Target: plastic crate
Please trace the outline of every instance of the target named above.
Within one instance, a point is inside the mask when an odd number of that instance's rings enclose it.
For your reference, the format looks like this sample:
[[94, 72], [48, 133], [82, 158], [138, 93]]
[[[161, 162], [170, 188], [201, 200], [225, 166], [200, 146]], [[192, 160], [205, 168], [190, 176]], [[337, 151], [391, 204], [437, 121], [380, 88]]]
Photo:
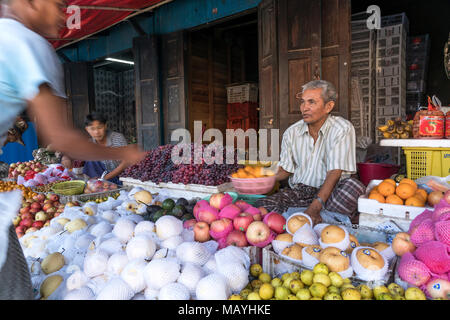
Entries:
[[450, 148], [417, 148], [403, 147], [406, 156], [407, 172], [407, 178], [414, 180], [427, 176], [434, 176], [445, 177], [450, 175]]
[[235, 85], [231, 85], [226, 87], [227, 91], [227, 103], [234, 103], [253, 102], [257, 102], [258, 98], [258, 85], [254, 83], [245, 83], [247, 84]]

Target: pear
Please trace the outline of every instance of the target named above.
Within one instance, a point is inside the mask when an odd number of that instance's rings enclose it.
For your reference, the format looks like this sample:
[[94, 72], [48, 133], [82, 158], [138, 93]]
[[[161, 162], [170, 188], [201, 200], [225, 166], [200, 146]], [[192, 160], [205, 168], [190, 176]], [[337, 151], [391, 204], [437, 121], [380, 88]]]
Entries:
[[296, 295], [300, 300], [309, 300], [311, 298], [311, 294], [308, 288], [303, 288], [299, 290]]
[[312, 285], [313, 281], [314, 273], [310, 270], [303, 270], [300, 275], [300, 279], [304, 284], [308, 286]]
[[346, 288], [348, 289], [343, 290], [341, 294], [343, 300], [361, 300], [361, 293], [355, 288]]
[[252, 292], [248, 295], [247, 300], [261, 300], [261, 298], [258, 293], [254, 292]]
[[391, 295], [394, 296], [403, 296], [405, 292], [405, 291], [401, 286], [396, 283], [392, 283], [388, 285], [388, 289]]
[[289, 288], [294, 295], [297, 294], [298, 291], [304, 287], [304, 284], [300, 281], [302, 280], [294, 279], [290, 281]]
[[419, 288], [413, 287], [409, 287], [405, 292], [405, 296], [406, 300], [426, 300], [426, 297], [424, 293]]
[[235, 294], [234, 294], [230, 296], [228, 300], [244, 300], [244, 299], [241, 295]]
[[272, 279], [269, 274], [265, 273], [261, 273], [258, 278], [260, 280], [264, 283], [270, 283]]
[[389, 291], [387, 287], [382, 285], [378, 286], [377, 285], [374, 289], [373, 287], [373, 294], [376, 300], [380, 300], [379, 299], [380, 294], [385, 293], [389, 293]]
[[263, 272], [262, 267], [260, 264], [253, 264], [252, 266], [251, 264], [250, 270], [250, 274], [254, 277], [258, 278], [261, 273]]
[[332, 285], [339, 288], [340, 287], [344, 284], [344, 280], [341, 275], [336, 272], [330, 272], [329, 275], [328, 275], [331, 281], [331, 285]]
[[371, 288], [366, 285], [362, 284], [363, 285], [360, 285], [356, 288], [360, 291], [362, 298], [374, 299], [373, 298], [373, 292]]
[[278, 300], [286, 300], [288, 297], [290, 293], [289, 289], [285, 287], [281, 286], [275, 288], [275, 298]]
[[269, 283], [263, 283], [259, 289], [259, 295], [262, 300], [267, 300], [271, 299], [274, 295], [275, 290], [273, 286]]
[[244, 289], [238, 294], [244, 298], [242, 299], [247, 299], [248, 296], [252, 291], [248, 289]]
[[324, 284], [320, 283], [313, 283], [309, 288], [310, 291], [312, 296], [314, 297], [323, 298], [323, 297], [327, 292], [327, 288]]
[[331, 284], [331, 280], [329, 276], [325, 274], [321, 273], [317, 273], [319, 274], [315, 274], [313, 278], [313, 283], [321, 283], [327, 287], [329, 287]]
[[333, 292], [329, 292], [324, 296], [323, 300], [343, 300], [341, 296], [337, 293]]
[[329, 269], [327, 265], [323, 263], [319, 263], [314, 266], [313, 271], [314, 274], [322, 273], [328, 275], [329, 273]]
[[281, 279], [279, 278], [276, 278], [272, 279], [271, 283], [273, 287], [275, 287], [282, 286], [282, 282], [283, 283]]

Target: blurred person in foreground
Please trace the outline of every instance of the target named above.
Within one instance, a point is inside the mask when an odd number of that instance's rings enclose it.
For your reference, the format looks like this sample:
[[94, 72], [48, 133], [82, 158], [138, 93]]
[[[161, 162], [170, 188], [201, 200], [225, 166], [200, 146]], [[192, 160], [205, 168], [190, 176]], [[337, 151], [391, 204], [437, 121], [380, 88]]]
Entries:
[[[23, 110], [27, 109], [32, 118], [36, 119], [39, 134], [46, 145], [51, 144], [53, 148], [75, 159], [94, 160], [102, 160], [107, 159], [123, 161], [129, 164], [133, 164], [143, 159], [146, 154], [133, 146], [111, 148], [91, 142], [80, 132], [72, 128], [64, 118], [64, 93], [62, 67], [54, 50], [46, 38], [58, 38], [60, 29], [65, 23], [63, 10], [66, 4], [63, 0], [2, 0], [2, 17], [0, 23], [0, 143], [4, 141], [8, 129], [13, 124], [14, 120]], [[21, 204], [21, 195], [19, 190], [8, 193], [0, 194], [0, 300], [34, 299], [29, 269], [11, 220], [17, 215]]]

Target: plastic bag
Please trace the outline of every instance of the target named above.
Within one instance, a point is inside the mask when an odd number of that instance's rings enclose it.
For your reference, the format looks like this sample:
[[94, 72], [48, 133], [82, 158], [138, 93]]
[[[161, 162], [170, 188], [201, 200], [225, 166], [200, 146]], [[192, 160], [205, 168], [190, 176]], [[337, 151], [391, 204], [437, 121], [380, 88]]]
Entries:
[[450, 190], [450, 185], [449, 183], [450, 179], [450, 175], [446, 177], [430, 176], [428, 176], [420, 178], [415, 181], [418, 186], [425, 189], [427, 192], [436, 191], [440, 191], [444, 192], [448, 190]]
[[87, 181], [86, 186], [84, 192], [86, 194], [104, 192], [115, 190], [119, 187], [117, 185], [111, 182], [105, 180], [95, 179], [91, 179]]
[[[338, 223], [351, 225], [352, 224], [350, 219], [348, 216], [338, 213], [325, 210], [321, 210], [320, 214], [322, 218], [322, 223], [334, 224]], [[283, 215], [287, 220], [292, 214], [301, 212], [302, 214], [307, 208], [305, 207], [290, 207]]]

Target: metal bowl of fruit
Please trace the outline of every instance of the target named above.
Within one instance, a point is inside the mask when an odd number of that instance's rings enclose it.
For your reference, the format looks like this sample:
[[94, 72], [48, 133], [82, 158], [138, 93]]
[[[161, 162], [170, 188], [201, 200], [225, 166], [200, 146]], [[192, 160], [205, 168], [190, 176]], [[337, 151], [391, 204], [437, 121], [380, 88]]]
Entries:
[[71, 181], [68, 181], [55, 184], [52, 188], [52, 191], [56, 193], [57, 194], [69, 196], [72, 195], [76, 195], [83, 194], [86, 183], [85, 181], [81, 180], [75, 180]]

